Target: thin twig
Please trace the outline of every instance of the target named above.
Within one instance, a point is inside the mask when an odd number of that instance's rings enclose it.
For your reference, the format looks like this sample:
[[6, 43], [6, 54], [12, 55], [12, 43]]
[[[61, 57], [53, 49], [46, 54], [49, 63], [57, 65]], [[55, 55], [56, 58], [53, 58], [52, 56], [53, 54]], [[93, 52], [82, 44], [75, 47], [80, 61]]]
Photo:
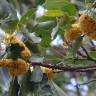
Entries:
[[93, 80], [90, 80], [87, 82], [80, 84], [76, 85], [79, 86], [86, 85], [96, 82], [96, 79], [91, 79]]
[[87, 58], [87, 56], [86, 56], [79, 51], [77, 51], [77, 54], [82, 57], [85, 58]]
[[87, 57], [91, 57], [90, 56], [86, 49], [82, 46], [81, 47], [85, 53], [86, 53]]
[[81, 47], [86, 54], [89, 61], [90, 60], [96, 62], [96, 59], [92, 58], [89, 54], [87, 50], [82, 46]]

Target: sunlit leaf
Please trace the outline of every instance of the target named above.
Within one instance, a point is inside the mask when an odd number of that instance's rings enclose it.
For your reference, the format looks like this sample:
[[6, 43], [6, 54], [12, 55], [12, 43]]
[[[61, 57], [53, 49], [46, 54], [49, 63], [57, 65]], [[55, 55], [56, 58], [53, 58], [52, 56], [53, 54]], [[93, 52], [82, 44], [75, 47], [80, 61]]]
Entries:
[[44, 16], [53, 17], [57, 17], [64, 16], [64, 12], [60, 10], [47, 10], [49, 11], [45, 12]]
[[69, 0], [46, 0], [46, 2], [44, 4], [45, 8], [47, 8], [49, 10], [61, 10], [68, 13], [70, 15], [75, 15], [76, 14], [76, 10], [75, 6], [68, 1]]

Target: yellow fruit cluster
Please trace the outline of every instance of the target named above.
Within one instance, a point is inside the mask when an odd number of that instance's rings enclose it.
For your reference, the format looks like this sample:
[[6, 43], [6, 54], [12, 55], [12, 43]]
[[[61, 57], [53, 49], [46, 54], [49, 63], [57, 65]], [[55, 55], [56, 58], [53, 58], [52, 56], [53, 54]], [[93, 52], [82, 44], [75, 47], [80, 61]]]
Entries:
[[76, 41], [76, 38], [82, 35], [86, 35], [90, 38], [92, 39], [96, 39], [96, 20], [91, 17], [91, 16], [84, 14], [82, 14], [79, 19], [79, 22], [76, 24], [72, 24], [71, 28], [69, 28], [69, 29], [65, 31], [64, 36], [66, 40], [70, 43], [74, 42], [75, 39]]
[[80, 36], [81, 34], [82, 36], [82, 32], [78, 24], [76, 24], [72, 25], [72, 27], [70, 29], [66, 30], [64, 36], [67, 41], [67, 42], [71, 43], [75, 41], [73, 40], [77, 40], [75, 39]]
[[84, 14], [80, 16], [79, 21], [79, 22], [81, 29], [84, 33], [88, 33], [96, 31], [96, 22], [92, 17], [85, 14]]
[[4, 43], [8, 45], [15, 44], [13, 45], [18, 44], [18, 46], [22, 47], [23, 49], [20, 53], [20, 57], [22, 58], [17, 58], [16, 60], [14, 59], [2, 59], [1, 58], [0, 63], [1, 68], [3, 66], [7, 66], [10, 74], [12, 76], [18, 76], [23, 74], [27, 72], [29, 68], [29, 67], [25, 61], [26, 60], [22, 60], [25, 59], [31, 56], [31, 52], [30, 51], [22, 41], [17, 38], [15, 38], [17, 37], [13, 35], [9, 35], [5, 37], [4, 42]]
[[84, 14], [80, 16], [79, 21], [81, 29], [88, 37], [89, 35], [89, 38], [94, 39], [96, 39], [96, 20], [92, 18], [92, 17], [85, 14]]
[[24, 49], [21, 53], [21, 57], [25, 59], [26, 58], [30, 57], [31, 56], [31, 52], [30, 51], [22, 41], [17, 38], [15, 38], [17, 37], [13, 35], [9, 35], [5, 37], [4, 42], [7, 44], [17, 44], [21, 47], [24, 47]]
[[10, 74], [12, 76], [18, 76], [24, 74], [28, 71], [29, 68], [25, 61], [22, 59], [12, 60], [14, 59], [1, 59], [0, 62], [0, 66], [7, 66]]
[[54, 76], [54, 70], [49, 68], [43, 67], [41, 67], [43, 73], [45, 73], [48, 77], [49, 80], [52, 80]]

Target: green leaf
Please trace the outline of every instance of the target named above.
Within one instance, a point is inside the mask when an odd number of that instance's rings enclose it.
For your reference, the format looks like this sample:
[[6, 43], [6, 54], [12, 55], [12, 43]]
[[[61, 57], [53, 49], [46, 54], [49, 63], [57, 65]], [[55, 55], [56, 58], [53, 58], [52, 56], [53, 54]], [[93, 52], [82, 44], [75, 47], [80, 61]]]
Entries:
[[9, 93], [8, 96], [18, 96], [19, 88], [21, 86], [19, 86], [17, 77], [15, 77], [15, 79], [14, 77], [10, 83]]
[[34, 8], [30, 10], [26, 13], [24, 13], [26, 14], [22, 16], [19, 22], [19, 24], [24, 24], [28, 23], [28, 22], [32, 17], [33, 16], [34, 16], [36, 9]]
[[87, 65], [93, 63], [93, 61], [85, 60], [77, 60], [73, 61], [75, 60], [71, 58], [65, 58], [64, 61], [65, 64], [74, 64], [78, 65], [76, 64], [80, 65], [78, 64], [83, 65]]
[[94, 63], [92, 62], [94, 61], [84, 60], [78, 60], [76, 61], [75, 59], [75, 64], [79, 64], [86, 65]]
[[91, 57], [96, 58], [96, 51], [90, 51], [89, 53]]
[[44, 4], [45, 8], [47, 8], [49, 10], [61, 10], [68, 13], [70, 15], [75, 15], [76, 13], [76, 9], [74, 5], [69, 2], [69, 0], [46, 0], [46, 2]]
[[64, 5], [64, 3], [68, 3], [68, 0], [46, 0], [46, 2], [44, 4], [45, 8], [50, 9], [48, 10], [53, 9], [57, 9], [61, 10]]
[[71, 16], [72, 16], [76, 15], [76, 11], [77, 11], [74, 5], [70, 3], [69, 3], [65, 5], [63, 11], [67, 13]]
[[57, 17], [64, 16], [64, 12], [60, 10], [47, 10], [49, 11], [45, 12], [44, 16], [53, 17]]
[[46, 32], [42, 32], [41, 36], [42, 38], [42, 40], [40, 44], [45, 47], [46, 47], [50, 46], [51, 38], [51, 37], [50, 33]]
[[45, 31], [51, 29], [54, 27], [55, 27], [56, 23], [56, 21], [44, 21], [46, 22], [41, 22], [37, 24], [37, 25], [33, 30], [37, 32], [41, 30], [44, 30], [42, 31], [46, 30]]
[[42, 5], [45, 1], [46, 0], [35, 0], [36, 5]]
[[83, 39], [83, 36], [78, 36], [80, 37], [76, 37], [78, 38], [76, 39], [74, 44], [73, 45], [73, 55], [74, 57], [77, 51], [80, 46]]
[[37, 34], [40, 38], [41, 36], [42, 41], [41, 39], [40, 45], [44, 47], [49, 47], [50, 46], [51, 38], [51, 32], [53, 27], [49, 27], [49, 29], [47, 28], [48, 29], [41, 28], [36, 31], [36, 36]]
[[53, 61], [58, 61], [56, 62], [61, 61], [57, 56], [53, 54], [54, 55], [45, 55], [44, 58], [45, 61], [50, 61], [48, 60]]
[[55, 22], [56, 18], [55, 17], [51, 17], [45, 16], [44, 15], [35, 19], [39, 22], [40, 22], [53, 21], [54, 20]]

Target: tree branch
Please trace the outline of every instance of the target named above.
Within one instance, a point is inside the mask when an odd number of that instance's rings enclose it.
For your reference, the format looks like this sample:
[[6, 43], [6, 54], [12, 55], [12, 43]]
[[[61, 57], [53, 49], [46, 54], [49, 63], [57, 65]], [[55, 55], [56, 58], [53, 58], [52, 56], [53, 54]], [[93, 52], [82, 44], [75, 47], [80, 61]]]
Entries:
[[46, 62], [40, 63], [42, 62], [35, 62], [29, 61], [30, 66], [40, 66], [50, 68], [54, 70], [55, 69], [62, 70], [64, 72], [86, 72], [95, 71], [96, 69], [96, 65], [94, 64], [92, 64], [84, 66], [82, 65], [81, 67], [80, 65], [78, 66], [70, 64], [72, 65], [67, 65], [61, 64], [63, 65], [59, 64], [61, 65], [55, 65], [49, 64]]

